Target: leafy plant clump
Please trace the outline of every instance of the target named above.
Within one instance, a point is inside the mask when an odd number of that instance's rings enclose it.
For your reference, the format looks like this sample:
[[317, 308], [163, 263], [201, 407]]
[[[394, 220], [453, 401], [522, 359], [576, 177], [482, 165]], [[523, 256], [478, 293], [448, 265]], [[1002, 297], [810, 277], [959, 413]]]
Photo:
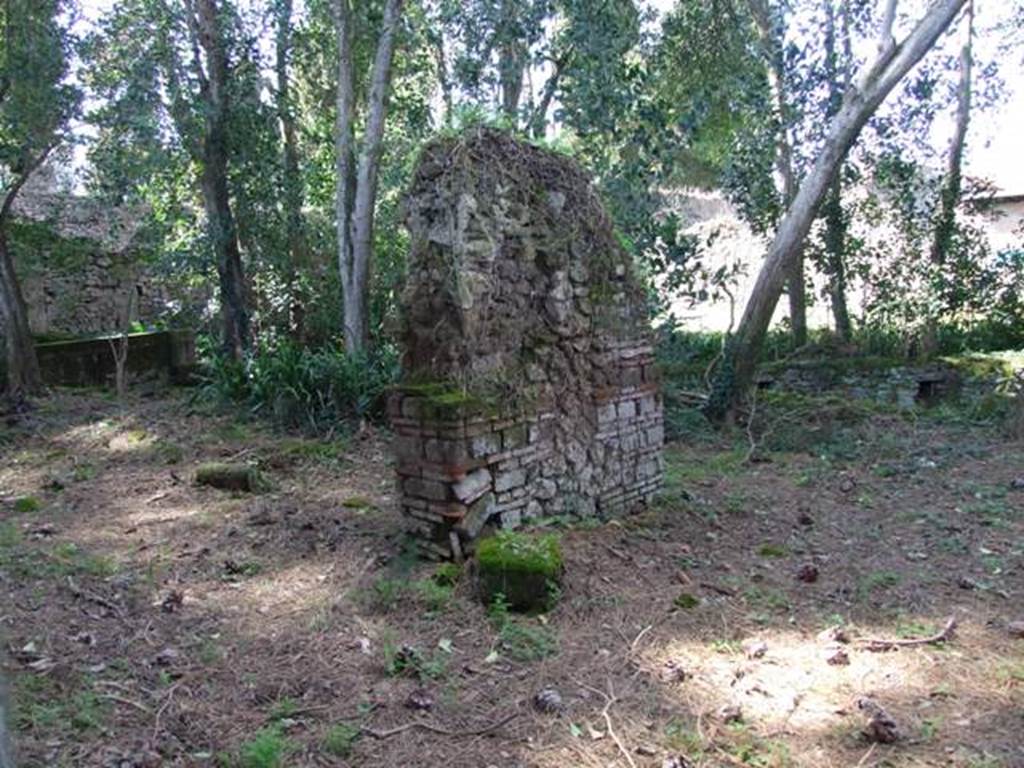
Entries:
[[488, 614], [498, 633], [498, 645], [503, 653], [515, 661], [526, 662], [538, 661], [558, 652], [558, 636], [552, 628], [545, 624], [532, 625], [527, 623], [527, 619], [516, 619], [509, 614], [509, 606], [503, 595], [498, 593], [488, 608]]
[[504, 531], [480, 542], [477, 553], [480, 592], [484, 601], [490, 605], [500, 593], [511, 609], [522, 611], [549, 610], [556, 599], [563, 569], [563, 561], [558, 537], [553, 534], [537, 535], [508, 531]]
[[291, 743], [283, 734], [281, 727], [275, 724], [257, 732], [253, 738], [242, 745], [239, 751], [238, 760], [234, 763], [240, 768], [283, 768], [287, 754], [292, 747]]
[[361, 727], [347, 723], [338, 723], [330, 728], [325, 735], [322, 743], [323, 751], [333, 756], [345, 758], [350, 756], [357, 740], [361, 734]]
[[385, 392], [396, 381], [398, 372], [397, 352], [390, 345], [381, 345], [371, 353], [351, 356], [333, 345], [311, 348], [290, 342], [282, 342], [239, 362], [211, 354], [205, 362], [202, 377], [201, 397], [215, 403], [233, 403], [245, 406], [255, 415], [269, 419], [286, 427], [307, 429], [316, 433], [325, 433], [359, 420], [384, 417]]
[[30, 513], [38, 511], [42, 506], [40, 502], [37, 498], [30, 496], [18, 498], [15, 502], [14, 507], [16, 512], [22, 514]]

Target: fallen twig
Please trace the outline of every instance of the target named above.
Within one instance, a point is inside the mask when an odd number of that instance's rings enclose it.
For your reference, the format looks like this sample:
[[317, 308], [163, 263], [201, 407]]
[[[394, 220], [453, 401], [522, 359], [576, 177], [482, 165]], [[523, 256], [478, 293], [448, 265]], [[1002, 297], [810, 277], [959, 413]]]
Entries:
[[151, 717], [154, 716], [153, 711], [148, 707], [134, 700], [111, 693], [99, 693], [100, 698], [117, 702], [130, 706], [138, 710]]
[[576, 680], [577, 684], [603, 697], [606, 702], [601, 714], [605, 722], [608, 733], [631, 768], [636, 768], [636, 764], [631, 755], [615, 732], [610, 714], [610, 708], [617, 701], [612, 684], [611, 679], [608, 679], [607, 684], [608, 688], [607, 692], [588, 686]]
[[123, 617], [124, 613], [122, 607], [103, 597], [93, 592], [81, 589], [74, 581], [72, 577], [68, 575], [67, 582], [69, 589], [75, 597], [84, 598], [110, 610], [120, 617]]
[[906, 647], [942, 643], [951, 640], [954, 636], [957, 625], [955, 618], [949, 616], [943, 629], [936, 633], [927, 637], [898, 639], [866, 638], [857, 640], [857, 644], [864, 645], [868, 651], [883, 651], [898, 647]]
[[442, 735], [453, 737], [463, 737], [484, 735], [500, 728], [519, 715], [518, 709], [495, 722], [482, 728], [467, 730], [451, 730], [423, 721], [415, 721], [389, 729], [377, 730], [364, 725], [360, 728], [362, 732], [377, 739], [385, 739], [409, 730], [418, 728]]

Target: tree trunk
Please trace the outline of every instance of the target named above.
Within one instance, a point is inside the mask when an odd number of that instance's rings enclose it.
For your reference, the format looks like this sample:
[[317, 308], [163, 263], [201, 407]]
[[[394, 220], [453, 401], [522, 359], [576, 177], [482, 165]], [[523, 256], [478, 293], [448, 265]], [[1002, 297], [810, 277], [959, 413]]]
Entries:
[[928, 51], [951, 22], [966, 0], [938, 0], [899, 46], [891, 37], [891, 21], [884, 22], [878, 58], [863, 72], [857, 84], [846, 90], [841, 109], [829, 123], [824, 144], [809, 174], [802, 182], [795, 198], [787, 210], [768, 252], [735, 336], [730, 340], [714, 382], [706, 411], [709, 418], [721, 420], [731, 415], [751, 385], [765, 336], [784, 284], [801, 249], [820, 205], [848, 152], [866, 122], [893, 88]]
[[[773, 22], [770, 9], [764, 0], [748, 0], [748, 6], [755, 20], [767, 69], [768, 80], [779, 122], [776, 144], [775, 166], [783, 188], [779, 191], [784, 209], [791, 204], [796, 193], [796, 180], [793, 165], [793, 152], [790, 131], [791, 112], [785, 88], [785, 60], [782, 42]], [[799, 349], [807, 344], [808, 336], [806, 310], [806, 294], [803, 252], [794, 258], [787, 280], [787, 289], [793, 346]]]
[[0, 321], [5, 335], [6, 383], [6, 394], [13, 399], [38, 392], [42, 385], [40, 372], [28, 320], [27, 310], [9, 251], [6, 235], [7, 216], [0, 218]]
[[304, 332], [304, 298], [300, 294], [298, 275], [300, 269], [308, 265], [308, 256], [302, 212], [303, 202], [302, 181], [299, 166], [296, 130], [290, 91], [289, 62], [291, 43], [291, 21], [293, 6], [292, 0], [276, 0], [277, 24], [276, 47], [277, 106], [282, 135], [284, 198], [289, 258], [286, 268], [286, 278], [290, 302], [289, 317], [290, 330], [294, 337], [301, 340]]
[[[846, 244], [846, 222], [842, 206], [842, 174], [840, 170], [837, 174], [823, 204], [825, 224], [824, 243], [824, 271], [828, 281], [828, 288], [836, 335], [844, 343], [851, 339], [852, 330], [846, 298], [845, 252]], [[823, 0], [826, 19], [825, 32], [825, 65], [829, 95], [827, 118], [832, 120], [842, 106], [842, 92], [849, 84], [849, 77], [841, 86], [836, 36], [835, 11], [832, 0]], [[845, 23], [847, 18], [844, 13], [844, 29], [845, 41], [849, 40], [848, 30]]]
[[336, 206], [340, 269], [344, 307], [344, 326], [346, 350], [351, 354], [361, 352], [369, 343], [369, 293], [375, 204], [395, 40], [404, 0], [388, 0], [371, 73], [366, 122], [358, 166], [355, 171], [353, 128], [354, 97], [352, 72], [351, 17], [346, 0], [336, 0], [339, 43], [339, 70], [337, 100], [338, 111], [336, 145], [337, 157]]
[[7, 238], [7, 227], [16, 197], [32, 173], [44, 162], [55, 145], [55, 142], [44, 149], [26, 165], [25, 169], [8, 188], [0, 206], [0, 328], [5, 336], [6, 382], [0, 386], [0, 390], [6, 388], [8, 397], [15, 399], [38, 392], [42, 387], [42, 380], [28, 318], [27, 309], [10, 253]]
[[515, 31], [516, 24], [517, 4], [514, 0], [503, 0], [501, 6], [501, 17], [496, 35], [500, 38], [498, 46], [498, 72], [502, 114], [509, 120], [513, 128], [519, 128], [519, 107], [523, 86], [526, 58], [522, 43]]
[[852, 328], [846, 296], [845, 246], [846, 240], [846, 222], [841, 203], [841, 183], [838, 177], [830, 188], [823, 206], [825, 219], [825, 271], [829, 282], [828, 289], [837, 339], [845, 343], [852, 339]]
[[245, 282], [235, 220], [231, 208], [228, 181], [227, 110], [228, 64], [216, 0], [196, 0], [198, 41], [206, 57], [206, 76], [201, 79], [200, 86], [205, 108], [205, 119], [202, 153], [201, 187], [209, 235], [216, 255], [223, 324], [223, 344], [225, 352], [236, 359], [240, 359], [249, 347], [249, 318], [245, 300]]
[[354, 255], [351, 224], [353, 203], [356, 187], [354, 148], [354, 91], [352, 18], [348, 0], [334, 0], [334, 9], [338, 54], [336, 98], [335, 153], [335, 208], [338, 261], [343, 303], [343, 330], [346, 349], [351, 352], [358, 348], [363, 338], [364, 323], [361, 306], [362, 288], [355, 282]]
[[972, 53], [974, 6], [970, 0], [967, 10], [967, 38], [961, 50], [959, 66], [958, 104], [954, 134], [951, 140], [947, 164], [947, 169], [940, 200], [939, 212], [936, 223], [930, 255], [931, 263], [941, 265], [946, 261], [955, 230], [956, 210], [960, 200], [962, 188], [962, 162], [969, 124], [972, 96]]

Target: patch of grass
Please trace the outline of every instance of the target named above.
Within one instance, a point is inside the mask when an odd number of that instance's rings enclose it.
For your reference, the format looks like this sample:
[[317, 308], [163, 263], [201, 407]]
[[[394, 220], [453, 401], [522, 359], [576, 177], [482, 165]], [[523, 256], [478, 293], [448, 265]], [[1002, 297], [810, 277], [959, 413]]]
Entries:
[[397, 606], [406, 591], [406, 581], [382, 576], [374, 581], [365, 595], [364, 600], [369, 609], [380, 612], [389, 612]]
[[292, 750], [293, 746], [289, 739], [285, 737], [279, 725], [272, 725], [260, 730], [249, 740], [243, 743], [239, 749], [237, 764], [239, 768], [284, 768], [287, 754]]
[[33, 513], [40, 510], [42, 506], [41, 502], [36, 497], [30, 496], [18, 498], [14, 504], [14, 509], [16, 513], [23, 514]]
[[664, 742], [667, 749], [672, 752], [681, 754], [692, 759], [698, 759], [703, 752], [703, 741], [695, 731], [676, 719], [668, 721], [664, 729]]
[[348, 460], [348, 454], [350, 447], [349, 441], [343, 437], [330, 440], [317, 440], [302, 438], [289, 438], [280, 445], [278, 455], [287, 460], [310, 461], [327, 466], [337, 466]]
[[432, 576], [433, 581], [437, 584], [443, 586], [453, 587], [458, 583], [462, 576], [462, 569], [458, 564], [449, 562], [438, 565]]
[[673, 603], [676, 607], [685, 610], [692, 610], [700, 605], [700, 599], [687, 592], [682, 592], [674, 598]]
[[445, 611], [451, 604], [454, 592], [453, 587], [437, 583], [434, 579], [424, 579], [413, 582], [412, 591], [417, 601], [423, 605], [431, 615], [435, 615]]
[[153, 456], [160, 462], [167, 465], [174, 465], [182, 462], [185, 455], [184, 449], [180, 445], [167, 441], [158, 441], [153, 446], [151, 450]]
[[50, 736], [73, 733], [83, 735], [102, 730], [108, 711], [107, 705], [91, 688], [83, 687], [70, 692], [49, 678], [36, 675], [25, 675], [15, 680], [13, 725], [19, 730], [29, 731]]
[[666, 463], [665, 470], [665, 486], [668, 491], [679, 489], [702, 481], [734, 475], [742, 471], [745, 465], [746, 449], [742, 446], [738, 445], [730, 449], [713, 453], [690, 454], [682, 450], [670, 449], [665, 452]]
[[500, 592], [489, 606], [488, 614], [498, 633], [498, 645], [504, 654], [516, 661], [529, 662], [541, 660], [558, 652], [558, 636], [552, 628], [543, 623], [533, 624], [530, 620], [513, 618], [509, 611], [509, 606]]
[[375, 507], [373, 502], [367, 498], [362, 496], [354, 496], [346, 499], [341, 503], [343, 507], [351, 509], [363, 510]]
[[361, 730], [358, 726], [347, 723], [337, 723], [329, 728], [324, 736], [322, 743], [323, 751], [335, 757], [346, 758], [350, 756], [353, 750], [355, 743], [361, 735]]
[[252, 429], [246, 424], [235, 421], [219, 425], [213, 430], [213, 434], [222, 441], [236, 441], [240, 442], [250, 440], [254, 434]]
[[752, 607], [763, 610], [769, 610], [775, 612], [781, 612], [788, 611], [791, 607], [791, 603], [785, 593], [780, 590], [773, 588], [755, 586], [747, 589], [743, 592], [744, 599]]
[[71, 474], [72, 479], [77, 482], [87, 481], [95, 478], [98, 472], [96, 465], [86, 462], [75, 464]]
[[737, 641], [731, 640], [718, 639], [711, 641], [710, 646], [711, 650], [717, 653], [726, 655], [739, 653], [741, 650], [741, 646]]
[[108, 578], [117, 572], [117, 565], [111, 558], [87, 552], [72, 542], [63, 542], [55, 546], [50, 553], [50, 574], [62, 577], [70, 575], [86, 575], [98, 578]]
[[413, 646], [396, 646], [392, 639], [386, 638], [382, 644], [383, 665], [386, 674], [391, 677], [404, 676], [416, 677], [422, 681], [439, 679], [444, 676], [447, 670], [448, 654], [439, 649], [428, 654]]
[[290, 697], [284, 697], [275, 702], [269, 714], [270, 721], [278, 721], [290, 718], [294, 715], [298, 708], [295, 700]]
[[763, 557], [770, 558], [783, 558], [789, 556], [789, 550], [785, 546], [772, 543], [767, 543], [760, 546], [758, 550], [758, 554]]
[[858, 580], [857, 593], [859, 599], [865, 599], [877, 591], [894, 587], [898, 585], [902, 579], [899, 573], [888, 571], [876, 571], [863, 576]]

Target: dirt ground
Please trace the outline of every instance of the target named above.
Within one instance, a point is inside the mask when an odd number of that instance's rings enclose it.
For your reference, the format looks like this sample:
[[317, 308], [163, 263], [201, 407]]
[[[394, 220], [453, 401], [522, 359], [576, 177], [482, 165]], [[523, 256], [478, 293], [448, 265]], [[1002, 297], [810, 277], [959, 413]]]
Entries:
[[[467, 767], [941, 766], [1024, 767], [1024, 645], [1009, 625], [1024, 618], [1024, 447], [986, 428], [921, 416], [880, 415], [804, 452], [770, 452], [761, 463], [745, 462], [746, 446], [716, 439], [670, 446], [668, 488], [656, 508], [626, 519], [604, 522], [548, 521], [561, 538], [567, 567], [558, 607], [542, 617], [512, 617], [488, 610], [475, 597], [471, 577], [416, 560], [401, 532], [385, 432], [329, 441], [306, 439], [194, 405], [185, 391], [117, 401], [98, 393], [62, 392], [0, 430], [0, 626], [15, 705], [14, 736], [22, 766], [424, 766]], [[195, 470], [202, 461], [226, 459], [258, 464], [269, 485], [258, 493], [232, 493], [195, 485]], [[864, 697], [885, 709], [900, 732], [891, 745], [867, 739]], [[922, 639], [940, 631], [952, 616], [958, 626], [950, 641], [874, 650], [869, 639]], [[819, 634], [838, 625], [849, 641], [841, 645]], [[543, 689], [552, 712], [539, 712], [533, 699]]]

